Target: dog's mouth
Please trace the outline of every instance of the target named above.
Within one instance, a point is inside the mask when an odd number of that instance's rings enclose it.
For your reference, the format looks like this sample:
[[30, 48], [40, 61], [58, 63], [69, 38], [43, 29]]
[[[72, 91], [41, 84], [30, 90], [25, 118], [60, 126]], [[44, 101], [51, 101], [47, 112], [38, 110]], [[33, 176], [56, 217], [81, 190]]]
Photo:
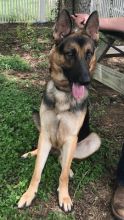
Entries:
[[87, 88], [85, 85], [80, 85], [76, 83], [73, 83], [72, 86], [72, 94], [75, 99], [78, 100], [82, 99], [86, 97], [88, 93]]

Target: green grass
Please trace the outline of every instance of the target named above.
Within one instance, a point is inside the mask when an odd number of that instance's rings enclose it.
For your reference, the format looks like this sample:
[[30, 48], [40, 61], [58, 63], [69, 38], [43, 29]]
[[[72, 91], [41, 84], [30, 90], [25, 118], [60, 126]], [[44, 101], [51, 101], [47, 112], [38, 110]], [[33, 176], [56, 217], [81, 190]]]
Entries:
[[[39, 205], [32, 205], [34, 213], [29, 209], [20, 211], [17, 208], [17, 202], [19, 198], [28, 186], [34, 168], [35, 158], [29, 158], [25, 160], [21, 159], [21, 155], [26, 152], [32, 149], [32, 145], [37, 144], [38, 134], [36, 129], [33, 124], [32, 117], [32, 107], [38, 109], [40, 102], [41, 97], [38, 89], [29, 84], [28, 88], [25, 88], [25, 83], [18, 83], [14, 80], [7, 79], [4, 75], [0, 74], [0, 86], [1, 84], [0, 95], [1, 104], [0, 113], [0, 159], [1, 163], [0, 168], [1, 189], [0, 206], [0, 211], [1, 215], [0, 219], [4, 220], [7, 219], [35, 219], [35, 212], [38, 208], [39, 211]], [[109, 167], [114, 163], [114, 160], [111, 160], [111, 152], [109, 149], [110, 142], [108, 140], [104, 140], [101, 150], [89, 159], [78, 162], [74, 161], [72, 165], [72, 168], [75, 174], [73, 181], [72, 180], [70, 184], [73, 192], [73, 198], [76, 199], [80, 198], [83, 187], [87, 184], [100, 178], [106, 170], [106, 164], [109, 157]], [[60, 172], [60, 166], [56, 157], [54, 156], [50, 156], [47, 162], [42, 178], [38, 192], [37, 199], [47, 203], [50, 197], [51, 193], [56, 192], [58, 184], [58, 180]], [[70, 215], [61, 214], [56, 212], [49, 212], [48, 215], [47, 220], [57, 219], [68, 220], [75, 219], [73, 213]], [[41, 210], [42, 212], [42, 206], [40, 204]], [[106, 151], [108, 153], [106, 156]]]
[[36, 93], [39, 98], [39, 93], [37, 92], [34, 93], [32, 89], [32, 96], [28, 95], [25, 91], [19, 89], [17, 85], [14, 81], [9, 81], [1, 75], [0, 78], [0, 83], [1, 87], [0, 94], [1, 105], [0, 112], [0, 153], [1, 157], [0, 160], [1, 162], [0, 171], [2, 183], [1, 184], [2, 190], [1, 195], [1, 199], [2, 209], [0, 212], [4, 219], [6, 216], [6, 211], [8, 215], [10, 211], [11, 215], [14, 210], [12, 212], [12, 207], [14, 207], [18, 198], [19, 191], [25, 186], [26, 175], [21, 182], [18, 177], [25, 171], [25, 175], [29, 173], [29, 169], [32, 165], [27, 166], [27, 164], [25, 168], [23, 167], [24, 161], [20, 160], [20, 155], [27, 149], [31, 149], [32, 144], [36, 142], [37, 135], [33, 135], [37, 133], [33, 128], [33, 124], [31, 118], [32, 107], [37, 106], [37, 104], [35, 100], [39, 100], [38, 98], [36, 99]]
[[1, 55], [0, 56], [0, 70], [8, 70], [12, 69], [16, 71], [22, 71], [22, 72], [31, 70], [31, 68], [29, 64], [18, 55], [7, 56]]

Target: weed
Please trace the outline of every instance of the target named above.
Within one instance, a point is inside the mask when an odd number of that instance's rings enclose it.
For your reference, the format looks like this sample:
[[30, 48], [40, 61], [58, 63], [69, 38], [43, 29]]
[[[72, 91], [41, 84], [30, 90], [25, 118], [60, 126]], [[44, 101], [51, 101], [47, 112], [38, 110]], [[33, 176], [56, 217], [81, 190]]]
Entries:
[[24, 27], [23, 25], [23, 29], [22, 26], [18, 25], [16, 29], [17, 33], [17, 39], [22, 43], [27, 43], [28, 41], [28, 44], [31, 40], [36, 41], [37, 37], [36, 39], [36, 34], [35, 30], [31, 25], [27, 24], [26, 23]]
[[31, 26], [33, 25], [28, 24], [27, 23], [23, 29], [22, 28], [21, 26], [18, 26], [16, 30], [17, 30], [17, 38], [20, 43], [21, 43], [22, 49], [24, 49], [26, 51], [34, 50], [36, 51], [40, 51], [45, 49], [45, 44], [44, 42], [40, 43], [38, 41], [38, 34], [35, 28], [36, 27]]
[[75, 218], [73, 214], [66, 215], [60, 212], [50, 212], [47, 218], [47, 220], [75, 220]]
[[48, 68], [48, 61], [46, 60], [47, 61], [42, 61], [37, 64], [36, 67], [38, 69], [42, 69], [43, 70], [47, 68]]

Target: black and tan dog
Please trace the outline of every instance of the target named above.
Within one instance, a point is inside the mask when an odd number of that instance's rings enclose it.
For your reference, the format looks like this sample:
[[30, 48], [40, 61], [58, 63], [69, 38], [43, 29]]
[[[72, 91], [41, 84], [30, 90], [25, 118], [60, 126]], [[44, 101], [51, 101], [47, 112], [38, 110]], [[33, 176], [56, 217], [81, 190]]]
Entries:
[[[53, 34], [56, 42], [50, 53], [50, 67], [51, 79], [48, 83], [43, 98], [40, 109], [40, 121], [39, 128], [40, 132], [38, 144], [38, 149], [30, 153], [33, 155], [37, 154], [36, 162], [34, 172], [28, 189], [22, 196], [18, 203], [18, 207], [21, 208], [25, 206], [29, 206], [37, 193], [38, 187], [43, 169], [50, 151], [52, 147], [59, 149], [61, 153], [60, 160], [62, 168], [61, 174], [59, 180], [58, 194], [59, 200], [59, 205], [66, 211], [70, 211], [72, 207], [72, 201], [69, 195], [68, 185], [69, 183], [69, 175], [73, 175], [70, 169], [73, 158], [83, 159], [95, 152], [100, 146], [101, 141], [99, 137], [96, 133], [86, 134], [84, 127], [86, 127], [88, 122], [87, 102], [88, 96], [88, 86], [90, 82], [91, 76], [96, 64], [95, 53], [95, 46], [98, 36], [99, 21], [97, 12], [93, 12], [86, 23], [84, 30], [75, 32], [72, 29], [71, 19], [69, 13], [65, 10], [63, 10], [60, 15], [55, 25]], [[29, 154], [25, 154], [24, 158]], [[85, 124], [85, 126], [81, 125]]]

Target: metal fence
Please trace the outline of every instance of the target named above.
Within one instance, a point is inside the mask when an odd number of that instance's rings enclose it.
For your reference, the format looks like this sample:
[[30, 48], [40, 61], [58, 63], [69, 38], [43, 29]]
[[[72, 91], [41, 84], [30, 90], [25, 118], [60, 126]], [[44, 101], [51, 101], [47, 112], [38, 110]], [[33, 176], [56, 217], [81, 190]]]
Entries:
[[56, 4], [57, 0], [0, 0], [0, 23], [17, 22], [45, 22], [54, 19], [55, 15]]
[[97, 10], [99, 12], [99, 16], [102, 17], [117, 17], [124, 16], [124, 0], [91, 0], [91, 5], [90, 10], [91, 12], [95, 10]]

